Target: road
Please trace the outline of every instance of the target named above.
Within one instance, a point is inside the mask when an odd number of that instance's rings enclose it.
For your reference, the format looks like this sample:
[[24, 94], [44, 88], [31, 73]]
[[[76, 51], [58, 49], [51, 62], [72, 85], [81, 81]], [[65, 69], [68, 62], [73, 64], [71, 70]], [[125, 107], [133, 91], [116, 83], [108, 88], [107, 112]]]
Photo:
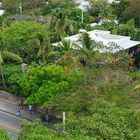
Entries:
[[7, 130], [11, 135], [13, 137], [17, 137], [18, 132], [20, 131], [21, 123], [21, 119], [15, 116], [8, 113], [6, 113], [2, 111], [0, 111], [0, 128]]

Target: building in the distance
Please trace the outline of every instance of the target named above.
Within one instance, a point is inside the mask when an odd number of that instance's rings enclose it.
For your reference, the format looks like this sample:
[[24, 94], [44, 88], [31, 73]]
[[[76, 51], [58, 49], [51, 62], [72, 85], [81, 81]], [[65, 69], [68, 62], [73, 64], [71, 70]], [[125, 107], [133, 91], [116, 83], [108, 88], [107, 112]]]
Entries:
[[[115, 35], [111, 34], [111, 32], [110, 31], [98, 30], [95, 30], [87, 32], [88, 33], [90, 38], [96, 42], [101, 42], [104, 46], [108, 46], [114, 44], [120, 48], [118, 49], [123, 49], [123, 50], [131, 48], [135, 46], [136, 46], [140, 45], [140, 41], [135, 41], [131, 40], [131, 38], [127, 36]], [[68, 40], [72, 43], [76, 43], [79, 47], [83, 47], [82, 46], [78, 40], [80, 39], [80, 33], [72, 36], [66, 37], [64, 39]], [[58, 43], [54, 43], [51, 45], [56, 46], [58, 45]], [[84, 29], [80, 30], [80, 32], [86, 32], [86, 30], [82, 30]], [[60, 41], [59, 43], [61, 43]]]
[[[78, 8], [84, 10], [85, 11], [89, 9], [90, 7], [90, 0], [69, 0], [73, 2], [79, 3], [79, 4]], [[117, 2], [118, 2], [119, 4], [120, 0], [108, 0], [108, 3]]]
[[[78, 40], [80, 40], [80, 36], [82, 32], [84, 32], [88, 33], [90, 38], [96, 42], [98, 43], [102, 43], [104, 47], [96, 46], [95, 50], [97, 50], [101, 52], [102, 53], [106, 52], [113, 53], [118, 52], [122, 50], [128, 50], [128, 52], [130, 55], [133, 61], [133, 66], [138, 70], [140, 70], [140, 41], [135, 41], [131, 40], [131, 38], [127, 36], [113, 35], [110, 31], [96, 30], [91, 31], [87, 32], [85, 30], [81, 29], [79, 34], [78, 34], [72, 36], [66, 37], [63, 39], [70, 41], [72, 49], [76, 49], [78, 50], [83, 47], [82, 46], [81, 41]], [[60, 42], [54, 43], [53, 42], [52, 46], [58, 46], [60, 43], [62, 47], [63, 45], [61, 41]], [[76, 44], [77, 45], [72, 45], [72, 44]]]
[[121, 1], [119, 0], [108, 0], [108, 3], [116, 2], [119, 3]]
[[3, 7], [2, 6], [2, 2], [0, 2], [0, 15], [1, 17], [4, 13]]

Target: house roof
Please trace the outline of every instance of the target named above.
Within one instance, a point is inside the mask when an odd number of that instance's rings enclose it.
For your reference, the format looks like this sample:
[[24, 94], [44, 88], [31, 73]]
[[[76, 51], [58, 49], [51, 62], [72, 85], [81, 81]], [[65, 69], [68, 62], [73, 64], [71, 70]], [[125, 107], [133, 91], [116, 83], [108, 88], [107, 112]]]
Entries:
[[[136, 46], [140, 44], [140, 41], [134, 41], [129, 38], [131, 37], [116, 35], [111, 34], [111, 32], [109, 31], [98, 30], [95, 30], [87, 32], [89, 34], [90, 38], [96, 42], [101, 42], [104, 44], [102, 45], [108, 46], [113, 43], [114, 44], [115, 44], [121, 48], [122, 49], [126, 49]], [[80, 33], [72, 36], [66, 37], [63, 39], [70, 40], [71, 43], [76, 43], [82, 47], [78, 41], [80, 37], [79, 38]], [[51, 44], [54, 46], [56, 46], [58, 45], [58, 42], [56, 43]]]

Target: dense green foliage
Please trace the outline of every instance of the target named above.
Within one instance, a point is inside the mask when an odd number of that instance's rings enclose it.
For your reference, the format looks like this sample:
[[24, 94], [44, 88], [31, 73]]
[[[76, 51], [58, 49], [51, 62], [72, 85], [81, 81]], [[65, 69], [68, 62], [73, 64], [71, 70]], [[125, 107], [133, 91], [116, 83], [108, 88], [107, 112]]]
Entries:
[[133, 18], [134, 18], [136, 26], [139, 27], [140, 27], [140, 7], [139, 9], [140, 5], [140, 1], [138, 0], [130, 0], [130, 3], [129, 7], [126, 8], [123, 13], [124, 19], [127, 21]]
[[114, 32], [115, 34], [124, 35], [122, 36], [127, 36], [132, 37], [130, 38], [134, 40], [136, 37], [137, 32], [137, 28], [135, 27], [134, 20], [133, 19], [129, 21], [125, 24], [120, 24], [118, 28], [114, 29], [113, 33]]
[[95, 16], [96, 18], [96, 16], [103, 17], [105, 17], [103, 16], [107, 17], [111, 16], [111, 9], [110, 5], [107, 0], [91, 0], [91, 7], [90, 11], [91, 15]]
[[[4, 75], [6, 84], [8, 85], [11, 83], [8, 82], [8, 78], [13, 75], [21, 72], [21, 66], [20, 65], [10, 64], [6, 64], [8, 65], [4, 65], [3, 68]], [[2, 81], [0, 78], [0, 85], [2, 85]]]
[[[75, 135], [75, 136], [80, 133], [86, 135], [90, 137], [94, 137], [99, 140], [102, 139], [106, 139], [111, 140], [111, 139], [115, 140], [124, 139], [138, 139], [139, 137], [139, 133], [138, 135], [140, 125], [139, 118], [139, 113], [134, 113], [133, 111], [124, 109], [121, 109], [117, 107], [113, 104], [99, 100], [100, 101], [97, 100], [96, 102], [95, 100], [91, 108], [91, 116], [87, 116], [83, 117], [81, 115], [71, 120], [68, 120], [68, 122], [67, 126], [69, 133]], [[71, 130], [69, 130], [70, 126], [71, 128]], [[74, 118], [73, 117], [69, 117], [72, 118]]]
[[[77, 103], [77, 108], [75, 108], [75, 111], [78, 111], [79, 108], [86, 103], [87, 104], [83, 107], [87, 107], [85, 108], [80, 108], [83, 110], [79, 110], [79, 114], [78, 112], [74, 113], [70, 113], [67, 109], [66, 124], [66, 132], [64, 135], [61, 131], [60, 133], [59, 131], [62, 126], [57, 125], [58, 132], [56, 131], [54, 132], [46, 129], [42, 130], [41, 126], [33, 124], [30, 124], [30, 127], [29, 127], [29, 123], [25, 123], [22, 130], [20, 134], [20, 136], [24, 137], [34, 137], [34, 138], [38, 137], [44, 139], [48, 136], [43, 134], [48, 134], [51, 139], [53, 139], [56, 135], [59, 139], [77, 139], [79, 138], [84, 140], [85, 139], [98, 139], [96, 140], [105, 139], [111, 140], [130, 139], [135, 140], [139, 139], [140, 123], [139, 112], [135, 112], [135, 111], [131, 109], [127, 109], [123, 107], [119, 107], [116, 103], [112, 102], [106, 101], [103, 99], [96, 99], [95, 97], [91, 96], [90, 102], [86, 100], [86, 102], [85, 101], [86, 98], [87, 92], [86, 95], [81, 96], [78, 97], [82, 99], [80, 105], [80, 102]], [[74, 106], [76, 105], [77, 98], [74, 97], [73, 102], [68, 102], [67, 104], [65, 100], [65, 102], [69, 107]], [[32, 132], [27, 130], [33, 130], [32, 131]], [[31, 127], [33, 128], [31, 129], [29, 128]], [[40, 129], [41, 131], [38, 130]]]
[[118, 17], [116, 18], [122, 21], [123, 21], [124, 17], [123, 16], [123, 12], [129, 5], [129, 0], [122, 0], [118, 3], [114, 2], [111, 4], [112, 9], [112, 13], [116, 15]]
[[[39, 49], [40, 49], [38, 44], [40, 43], [41, 44], [45, 39], [47, 35], [46, 36], [45, 26], [42, 25], [38, 23], [34, 22], [20, 22], [18, 23], [13, 24], [9, 27], [5, 28], [1, 34], [1, 36], [4, 41], [4, 47], [6, 50], [10, 50], [15, 53], [18, 53], [28, 62], [37, 58], [36, 56]], [[38, 41], [35, 40], [35, 38], [38, 38]]]
[[[80, 134], [74, 137], [74, 136], [60, 132], [59, 131], [57, 132], [44, 127], [39, 121], [34, 121], [33, 123], [27, 122], [23, 122], [22, 127], [22, 129], [19, 135], [18, 140], [39, 140], [37, 139], [43, 140], [50, 139], [65, 140], [65, 139], [69, 140], [73, 140], [73, 139], [77, 140], [81, 139], [79, 140], [89, 140], [89, 137], [88, 136], [84, 136]], [[96, 140], [93, 138], [91, 138], [91, 140]]]
[[47, 101], [49, 100], [58, 94], [65, 92], [82, 76], [82, 72], [73, 72], [72, 74], [68, 75], [65, 73], [65, 69], [61, 66], [52, 65], [48, 66], [40, 67], [35, 67], [33, 66], [28, 68], [26, 73], [20, 74], [16, 74], [10, 77], [10, 79], [11, 83], [16, 84], [16, 86], [19, 90], [20, 91], [20, 95], [27, 97], [26, 103], [38, 104], [42, 104]]
[[36, 35], [41, 34], [42, 36], [46, 34], [44, 31], [45, 29], [45, 27], [40, 24], [33, 22], [21, 22], [13, 24], [9, 27], [4, 29], [3, 33], [2, 35], [4, 40], [6, 40], [10, 41], [10, 44], [12, 41], [13, 45], [15, 43], [16, 45], [16, 43], [18, 44], [14, 47], [17, 47], [24, 46], [27, 40], [29, 40], [29, 39], [34, 37]]
[[11, 140], [11, 139], [8, 133], [4, 130], [0, 129], [0, 136], [1, 140]]
[[114, 21], [108, 20], [102, 22], [102, 25], [98, 25], [94, 27], [95, 31], [96, 29], [101, 30], [108, 30], [112, 32], [114, 34], [120, 35], [127, 36], [131, 37], [132, 40], [138, 40], [136, 41], [140, 40], [139, 33], [139, 27], [138, 29], [135, 25], [134, 19], [129, 20], [127, 23], [124, 24], [124, 23], [119, 24]]
[[[3, 5], [6, 11], [5, 15], [0, 16], [0, 69], [1, 71], [0, 88], [3, 89], [2, 83], [6, 84], [6, 90], [11, 92], [15, 95], [25, 97], [24, 104], [32, 104], [36, 106], [40, 106], [44, 109], [49, 108], [56, 108], [60, 113], [57, 117], [62, 118], [62, 112], [66, 111], [66, 120], [65, 124], [61, 123], [52, 126], [55, 129], [50, 129], [41, 124], [39, 120], [32, 122], [24, 121], [17, 140], [105, 140], [140, 140], [140, 123], [139, 100], [139, 90], [134, 93], [132, 89], [139, 83], [140, 72], [133, 72], [132, 65], [130, 61], [130, 56], [124, 51], [114, 53], [114, 49], [120, 49], [116, 44], [110, 44], [110, 46], [105, 46], [101, 43], [94, 42], [86, 32], [80, 34], [78, 42], [81, 46], [76, 45], [64, 39], [64, 37], [79, 33], [79, 29], [85, 29], [88, 31], [95, 29], [108, 30], [115, 34], [127, 36], [134, 40], [140, 40], [140, 31], [139, 0], [121, 0], [119, 4], [114, 2], [111, 4], [106, 0], [90, 0], [91, 8], [83, 12], [83, 24], [82, 21], [82, 10], [77, 8], [78, 4], [65, 0], [49, 0], [46, 4], [44, 0], [3, 0]], [[0, 129], [0, 139], [5, 140], [10, 140], [8, 134], [4, 131]], [[103, 19], [97, 26], [91, 27], [89, 22], [98, 22], [100, 18]], [[61, 40], [58, 46], [52, 47], [50, 44]], [[21, 65], [16, 62], [17, 58], [24, 63]], [[98, 49], [108, 50], [102, 54]], [[17, 53], [19, 56], [15, 55], [9, 52]]]

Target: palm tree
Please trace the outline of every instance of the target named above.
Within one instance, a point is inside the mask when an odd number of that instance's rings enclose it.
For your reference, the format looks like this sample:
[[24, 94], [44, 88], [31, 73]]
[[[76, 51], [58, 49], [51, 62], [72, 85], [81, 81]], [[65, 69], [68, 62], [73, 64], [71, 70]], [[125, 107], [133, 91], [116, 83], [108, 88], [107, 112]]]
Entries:
[[66, 72], [69, 73], [73, 71], [74, 70], [83, 68], [79, 60], [79, 55], [78, 57], [77, 52], [74, 48], [76, 47], [76, 44], [71, 42], [70, 40], [62, 40], [58, 45], [60, 52], [60, 56], [61, 56], [57, 63], [63, 64], [62, 65], [67, 67]]
[[[79, 59], [81, 56], [83, 63], [82, 62], [84, 69], [84, 81], [87, 81], [87, 72], [89, 68], [92, 70], [94, 65], [96, 65], [99, 60], [97, 59], [99, 59], [101, 55], [99, 51], [97, 51], [103, 47], [104, 46], [100, 43], [96, 43], [95, 41], [91, 40], [91, 39], [88, 33], [86, 32], [85, 32], [81, 34], [80, 38], [77, 42], [78, 45], [77, 46], [80, 51], [79, 54]], [[91, 75], [90, 76], [91, 78]]]
[[42, 36], [40, 33], [39, 35], [38, 33], [37, 38], [39, 40], [39, 44], [38, 48], [39, 46], [38, 55], [36, 55], [40, 58], [43, 63], [47, 62], [46, 61], [47, 58], [48, 60], [48, 55], [50, 47], [50, 38], [47, 36]]
[[72, 44], [70, 40], [63, 39], [59, 44], [58, 42], [58, 47], [61, 53], [61, 55], [64, 55], [66, 53], [70, 53], [74, 52], [74, 49], [73, 48], [75, 44], [73, 42]]
[[61, 40], [64, 36], [64, 33], [65, 35], [66, 31], [68, 31], [72, 32], [73, 30], [73, 28], [72, 21], [68, 19], [63, 9], [56, 9], [53, 14], [53, 16], [52, 16], [49, 24], [51, 25], [48, 27], [52, 28], [50, 27], [55, 27], [55, 29], [57, 37], [57, 41]]
[[[40, 58], [41, 62], [45, 63], [46, 62], [46, 58], [48, 58], [48, 52], [46, 51], [49, 51], [50, 41], [48, 37], [47, 36], [43, 36], [40, 34], [36, 34], [38, 35], [34, 36], [27, 41], [27, 43], [30, 47], [31, 48], [38, 48], [38, 52], [37, 57]], [[28, 55], [29, 55], [30, 58], [30, 50]]]
[[0, 29], [2, 29], [3, 23], [3, 19], [1, 15], [0, 17]]
[[4, 59], [7, 59], [8, 58], [18, 62], [22, 62], [22, 58], [16, 54], [6, 51], [3, 50], [4, 41], [1, 39], [0, 40], [0, 71], [3, 83], [4, 89], [6, 89], [5, 81], [3, 71], [3, 67], [2, 67], [4, 63]]

